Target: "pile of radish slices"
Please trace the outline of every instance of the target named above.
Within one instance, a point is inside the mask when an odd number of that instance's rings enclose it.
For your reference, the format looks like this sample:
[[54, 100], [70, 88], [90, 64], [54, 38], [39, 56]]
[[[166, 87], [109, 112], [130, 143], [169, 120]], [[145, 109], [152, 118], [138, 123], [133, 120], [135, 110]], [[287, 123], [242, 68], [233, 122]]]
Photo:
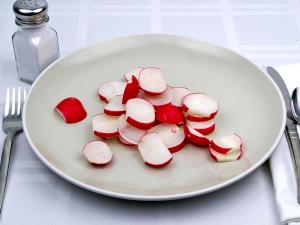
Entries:
[[[187, 141], [195, 145], [208, 148], [213, 159], [219, 162], [238, 160], [242, 154], [242, 142], [240, 137], [234, 133], [223, 137], [212, 139], [206, 136], [214, 131], [215, 127], [215, 123], [214, 118], [218, 111], [218, 102], [202, 93], [192, 93], [189, 89], [182, 87], [172, 87], [167, 85], [159, 68], [151, 67], [142, 68], [140, 67], [124, 75], [124, 78], [120, 81], [113, 81], [104, 83], [99, 87], [98, 92], [99, 98], [107, 104], [104, 107], [104, 112], [92, 117], [93, 134], [104, 139], [118, 138], [121, 143], [128, 146], [137, 146], [140, 153], [141, 157], [146, 164], [155, 167], [161, 167], [170, 163], [173, 157], [172, 154], [182, 149]], [[89, 142], [84, 146], [83, 153], [88, 161], [93, 164], [102, 165], [109, 163], [113, 157], [113, 153], [107, 144], [103, 141], [98, 140]], [[81, 121], [86, 117], [86, 113], [81, 103], [78, 99], [72, 97], [63, 100], [57, 105], [56, 109], [64, 119], [66, 123], [73, 123]]]

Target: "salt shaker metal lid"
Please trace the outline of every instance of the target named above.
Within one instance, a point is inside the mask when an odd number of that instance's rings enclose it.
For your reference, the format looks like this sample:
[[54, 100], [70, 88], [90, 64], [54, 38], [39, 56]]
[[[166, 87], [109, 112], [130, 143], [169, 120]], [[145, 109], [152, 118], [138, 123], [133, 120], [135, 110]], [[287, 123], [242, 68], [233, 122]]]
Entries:
[[47, 12], [48, 10], [48, 5], [46, 1], [44, 0], [18, 0], [14, 2], [13, 9], [16, 17], [15, 22], [18, 26], [27, 27], [39, 26], [49, 21], [49, 17]]

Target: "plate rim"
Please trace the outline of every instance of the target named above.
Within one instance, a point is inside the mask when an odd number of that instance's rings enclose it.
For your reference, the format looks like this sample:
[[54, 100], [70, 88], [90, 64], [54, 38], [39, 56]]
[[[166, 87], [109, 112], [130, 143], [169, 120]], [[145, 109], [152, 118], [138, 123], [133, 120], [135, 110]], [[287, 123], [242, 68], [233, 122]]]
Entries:
[[138, 35], [133, 35], [118, 37], [85, 45], [68, 53], [56, 60], [43, 70], [32, 85], [26, 98], [29, 99], [35, 87], [39, 81], [47, 72], [52, 66], [68, 57], [72, 56], [74, 54], [100, 44], [104, 44], [110, 42], [115, 42], [126, 39], [133, 39], [154, 38], [158, 39], [163, 38], [168, 38], [173, 39], [170, 41], [178, 40], [200, 42], [203, 44], [215, 47], [220, 48], [240, 57], [245, 60], [260, 71], [271, 83], [279, 96], [281, 102], [282, 118], [282, 123], [278, 134], [275, 141], [266, 154], [251, 167], [239, 174], [219, 184], [215, 185], [199, 190], [176, 194], [158, 195], [144, 195], [126, 194], [94, 187], [76, 179], [58, 169], [47, 160], [39, 151], [35, 146], [31, 138], [28, 130], [26, 118], [28, 101], [25, 102], [22, 115], [23, 129], [27, 140], [32, 150], [39, 159], [51, 170], [56, 174], [66, 180], [75, 185], [98, 194], [101, 194], [106, 196], [129, 200], [148, 201], [161, 201], [183, 199], [201, 195], [215, 191], [230, 185], [240, 180], [250, 174], [263, 164], [271, 155], [274, 151], [282, 138], [286, 122], [286, 108], [282, 94], [278, 87], [271, 77], [260, 67], [243, 55], [225, 47], [214, 43], [178, 35], [160, 34], [142, 34]]

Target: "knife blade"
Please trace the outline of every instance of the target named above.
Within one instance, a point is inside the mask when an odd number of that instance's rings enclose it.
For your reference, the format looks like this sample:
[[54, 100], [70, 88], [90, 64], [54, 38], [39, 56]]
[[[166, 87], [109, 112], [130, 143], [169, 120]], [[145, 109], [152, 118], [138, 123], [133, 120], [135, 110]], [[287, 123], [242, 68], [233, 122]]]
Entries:
[[285, 129], [285, 133], [289, 147], [292, 158], [294, 169], [296, 181], [297, 189], [297, 201], [299, 205], [300, 203], [300, 142], [299, 135], [297, 131], [297, 124], [293, 116], [292, 111], [291, 101], [291, 97], [287, 88], [280, 74], [272, 67], [268, 66], [266, 69], [271, 78], [273, 79], [279, 88], [282, 94], [286, 106], [287, 120]]

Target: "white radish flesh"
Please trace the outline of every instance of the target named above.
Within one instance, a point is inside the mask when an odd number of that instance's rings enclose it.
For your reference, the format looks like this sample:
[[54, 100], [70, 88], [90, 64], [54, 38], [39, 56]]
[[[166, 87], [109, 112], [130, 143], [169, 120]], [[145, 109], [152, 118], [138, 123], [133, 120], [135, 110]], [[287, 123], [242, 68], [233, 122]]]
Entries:
[[207, 137], [203, 135], [189, 126], [185, 124], [184, 123], [183, 127], [186, 137], [190, 142], [195, 144], [199, 146], [208, 146], [210, 144], [211, 140]]
[[185, 141], [185, 136], [184, 132], [182, 128], [177, 126], [178, 125], [170, 124], [160, 124], [151, 128], [148, 132], [149, 133], [153, 132], [158, 134], [171, 153], [176, 152], [180, 150], [184, 147]]
[[183, 87], [172, 87], [173, 93], [173, 99], [171, 103], [173, 105], [177, 107], [181, 107], [181, 105], [183, 97], [184, 97], [191, 93], [192, 92], [188, 89]]
[[211, 117], [210, 116], [218, 111], [218, 102], [204, 94], [197, 93], [193, 93], [184, 97], [182, 104], [182, 109], [189, 114], [197, 116]]
[[139, 79], [138, 77], [140, 87], [146, 92], [150, 94], [160, 94], [164, 92], [166, 90], [167, 86], [167, 85], [163, 77], [160, 69], [158, 68], [152, 67], [148, 67], [146, 68], [142, 68], [144, 69], [140, 72]]
[[113, 116], [109, 116], [103, 113], [93, 117], [92, 120], [93, 131], [95, 135], [101, 137], [106, 138], [110, 138], [117, 137], [118, 135], [118, 121], [119, 117]]
[[218, 138], [213, 139], [211, 145], [214, 150], [220, 153], [225, 154], [240, 150], [242, 147], [242, 142], [240, 136], [237, 136], [239, 135], [232, 133], [234, 134], [229, 134], [229, 135]]
[[104, 113], [108, 115], [115, 116], [119, 116], [125, 112], [125, 106], [126, 105], [122, 104], [122, 96], [114, 96], [104, 108]]
[[144, 92], [139, 92], [138, 97], [144, 99], [149, 102], [154, 106], [156, 106], [154, 107], [166, 105], [170, 103], [172, 103], [171, 102], [173, 98], [173, 92], [172, 88], [168, 87], [167, 88], [162, 94], [154, 95], [148, 94]]
[[127, 141], [120, 135], [119, 136], [119, 141], [123, 144], [127, 146], [135, 146], [135, 145]]
[[215, 127], [215, 121], [212, 119], [210, 120], [200, 122], [190, 121], [191, 120], [186, 120], [186, 124], [188, 125], [197, 131], [204, 135], [208, 134], [214, 131]]
[[147, 131], [139, 129], [135, 127], [134, 127], [126, 122], [126, 117], [125, 115], [121, 115], [118, 122], [118, 131], [121, 138], [130, 144], [135, 145], [137, 145], [142, 137], [146, 132]]
[[109, 81], [111, 82], [106, 82], [101, 85], [98, 90], [98, 94], [101, 100], [105, 101], [103, 102], [108, 102], [114, 97], [118, 95], [123, 95], [127, 82], [117, 81]]
[[101, 141], [91, 141], [86, 144], [83, 149], [83, 153], [89, 163], [97, 165], [104, 165], [108, 163], [112, 160], [113, 154], [112, 152], [106, 143]]
[[159, 167], [167, 165], [172, 159], [173, 157], [158, 134], [156, 133], [148, 133], [143, 136], [138, 145], [138, 148], [141, 155], [145, 163], [151, 166], [155, 167]]
[[139, 67], [135, 69], [134, 69], [131, 71], [126, 73], [124, 76], [127, 81], [130, 81], [132, 78], [132, 76], [136, 77], [137, 80], [139, 77], [140, 72], [143, 70], [143, 67]]
[[216, 151], [215, 151], [211, 146], [209, 150], [212, 157], [215, 161], [220, 162], [228, 162], [238, 160], [240, 159], [242, 154], [242, 150], [235, 151], [227, 154], [223, 154]]
[[126, 106], [126, 118], [127, 122], [136, 127], [140, 129], [144, 129], [145, 130], [150, 128], [153, 126], [155, 119], [155, 112], [153, 106], [148, 102], [142, 99], [138, 98], [134, 98], [127, 101]]

